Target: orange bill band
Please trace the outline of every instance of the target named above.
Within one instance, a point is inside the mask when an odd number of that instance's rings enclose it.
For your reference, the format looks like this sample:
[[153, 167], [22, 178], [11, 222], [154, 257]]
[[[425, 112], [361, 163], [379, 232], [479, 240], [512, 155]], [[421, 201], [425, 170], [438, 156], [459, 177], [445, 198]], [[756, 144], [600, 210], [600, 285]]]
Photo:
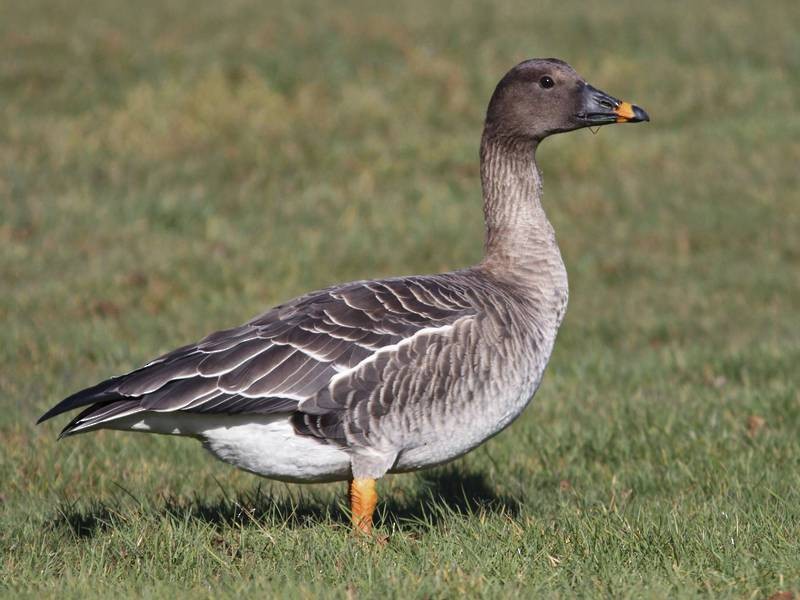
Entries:
[[619, 105], [615, 110], [614, 113], [617, 116], [616, 121], [619, 123], [630, 121], [636, 117], [632, 103], [622, 101]]

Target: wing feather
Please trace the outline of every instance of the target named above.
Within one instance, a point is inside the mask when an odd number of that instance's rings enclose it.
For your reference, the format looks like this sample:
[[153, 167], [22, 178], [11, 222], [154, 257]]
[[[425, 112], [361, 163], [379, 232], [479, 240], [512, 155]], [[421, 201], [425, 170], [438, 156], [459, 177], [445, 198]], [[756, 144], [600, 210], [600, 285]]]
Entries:
[[89, 406], [69, 423], [63, 434], [78, 433], [137, 412], [267, 413], [303, 411], [307, 405], [309, 422], [301, 427], [316, 435], [340, 435], [342, 400], [328, 392], [336, 378], [362, 365], [362, 372], [349, 400], [358, 411], [358, 421], [387, 410], [392, 398], [408, 389], [404, 383], [375, 393], [379, 399], [359, 404], [371, 395], [390, 356], [403, 361], [408, 353], [401, 343], [425, 329], [447, 326], [476, 312], [459, 283], [447, 276], [409, 277], [379, 281], [357, 282], [316, 292], [278, 306], [242, 326], [212, 333], [195, 344], [181, 347], [124, 376], [112, 378], [67, 398], [42, 416], [41, 421], [77, 407]]
[[271, 372], [281, 368], [287, 361], [300, 359], [304, 357], [303, 353], [290, 346], [276, 345], [271, 345], [268, 349], [243, 364], [238, 368], [221, 376], [219, 380], [219, 387], [227, 391], [237, 391], [246, 389], [259, 380], [268, 376]]
[[264, 343], [263, 339], [255, 338], [232, 347], [226, 352], [215, 352], [204, 356], [198, 364], [197, 370], [198, 374], [204, 377], [217, 376], [230, 372], [244, 363], [250, 360], [269, 349], [270, 345]]

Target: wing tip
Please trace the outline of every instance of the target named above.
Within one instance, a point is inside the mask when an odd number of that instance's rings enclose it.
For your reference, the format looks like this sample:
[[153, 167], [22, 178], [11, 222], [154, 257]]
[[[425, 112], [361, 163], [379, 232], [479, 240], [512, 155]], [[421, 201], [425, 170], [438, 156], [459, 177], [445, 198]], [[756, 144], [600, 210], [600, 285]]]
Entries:
[[77, 407], [67, 406], [63, 406], [70, 398], [63, 400], [48, 410], [37, 419], [36, 424], [37, 426], [48, 420], [72, 409]]
[[84, 405], [82, 403], [72, 402], [72, 400], [77, 394], [63, 400], [48, 410], [37, 419], [36, 424], [37, 426], [48, 420], [59, 415]]
[[111, 385], [119, 380], [119, 377], [114, 377], [98, 384], [82, 390], [75, 393], [62, 400], [48, 410], [37, 419], [36, 426], [48, 420], [61, 414], [80, 407], [99, 402], [110, 401], [121, 397], [121, 395], [113, 392], [108, 392]]
[[89, 427], [81, 427], [81, 425], [73, 420], [68, 423], [60, 432], [57, 437], [57, 441], [60, 441], [64, 438], [70, 437], [78, 434], [87, 432], [93, 430]]

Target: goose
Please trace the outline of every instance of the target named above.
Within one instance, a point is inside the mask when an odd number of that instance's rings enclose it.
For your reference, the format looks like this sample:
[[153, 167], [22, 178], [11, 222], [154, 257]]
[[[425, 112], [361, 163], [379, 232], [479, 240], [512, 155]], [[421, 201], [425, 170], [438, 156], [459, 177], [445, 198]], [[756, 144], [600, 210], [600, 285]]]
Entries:
[[540, 142], [554, 134], [614, 123], [650, 121], [645, 110], [592, 87], [564, 61], [551, 59], [529, 59], [513, 67], [499, 82], [489, 102], [480, 147], [480, 170], [486, 230], [483, 259], [476, 265], [449, 273], [357, 281], [314, 291], [277, 306], [241, 326], [220, 331], [157, 358], [142, 367], [70, 395], [45, 413], [38, 423], [82, 406], [83, 410], [66, 425], [58, 438], [103, 428], [193, 437], [220, 460], [263, 477], [291, 482], [348, 481], [352, 530], [370, 534], [377, 500], [376, 480], [388, 473], [407, 472], [443, 464], [463, 455], [503, 430], [527, 407], [541, 381], [569, 300], [567, 274], [552, 227], [543, 209], [541, 176], [534, 159]]

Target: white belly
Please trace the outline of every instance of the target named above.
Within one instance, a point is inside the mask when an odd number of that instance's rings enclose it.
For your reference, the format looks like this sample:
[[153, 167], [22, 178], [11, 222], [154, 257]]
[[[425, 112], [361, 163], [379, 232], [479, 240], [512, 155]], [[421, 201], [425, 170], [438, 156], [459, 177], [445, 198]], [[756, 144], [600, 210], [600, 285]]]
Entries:
[[332, 444], [325, 444], [313, 437], [297, 435], [287, 415], [211, 415], [180, 413], [162, 413], [150, 412], [137, 414], [108, 423], [105, 427], [124, 430], [188, 436], [200, 439], [204, 447], [221, 460], [258, 475], [273, 479], [296, 482], [315, 482], [345, 480], [350, 477], [351, 470], [350, 455]]

